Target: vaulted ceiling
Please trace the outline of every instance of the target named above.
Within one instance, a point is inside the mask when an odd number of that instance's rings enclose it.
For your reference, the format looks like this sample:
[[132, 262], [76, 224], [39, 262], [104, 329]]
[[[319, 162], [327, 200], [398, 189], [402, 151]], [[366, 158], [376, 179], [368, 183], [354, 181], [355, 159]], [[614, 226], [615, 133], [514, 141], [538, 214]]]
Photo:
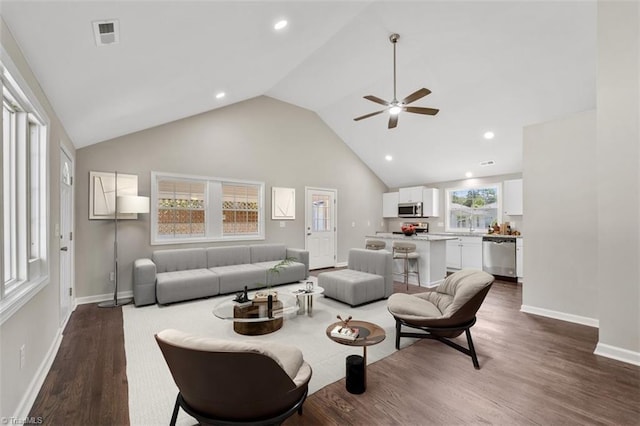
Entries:
[[[477, 177], [522, 171], [522, 127], [595, 107], [596, 49], [596, 1], [259, 1], [48, 1], [44, 2], [2, 0], [0, 12], [71, 138], [78, 148], [265, 94], [316, 112], [389, 187], [462, 179], [467, 171]], [[397, 91], [399, 100], [423, 86], [433, 92], [411, 105], [440, 108], [437, 116], [400, 113], [398, 128], [388, 130], [386, 113], [357, 122], [352, 119], [383, 107], [362, 98], [369, 94], [391, 101], [393, 94], [392, 46], [388, 38], [392, 32], [401, 34], [397, 47]], [[92, 21], [118, 19], [120, 43], [99, 47], [95, 45]], [[289, 22], [283, 31], [274, 31], [273, 24], [283, 18]], [[493, 140], [485, 140], [482, 135], [489, 130], [496, 134]], [[494, 160], [495, 166], [481, 167], [479, 162]], [[215, 97], [219, 91], [227, 94], [222, 100]]]

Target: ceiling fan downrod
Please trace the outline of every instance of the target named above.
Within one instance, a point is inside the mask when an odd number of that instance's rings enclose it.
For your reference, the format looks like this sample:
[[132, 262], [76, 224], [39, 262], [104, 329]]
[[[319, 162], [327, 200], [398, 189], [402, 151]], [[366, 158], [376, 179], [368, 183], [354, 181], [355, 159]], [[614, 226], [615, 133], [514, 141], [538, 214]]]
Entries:
[[393, 45], [393, 99], [392, 104], [397, 105], [398, 104], [396, 92], [396, 44], [400, 37], [398, 33], [392, 33], [389, 38], [391, 42]]

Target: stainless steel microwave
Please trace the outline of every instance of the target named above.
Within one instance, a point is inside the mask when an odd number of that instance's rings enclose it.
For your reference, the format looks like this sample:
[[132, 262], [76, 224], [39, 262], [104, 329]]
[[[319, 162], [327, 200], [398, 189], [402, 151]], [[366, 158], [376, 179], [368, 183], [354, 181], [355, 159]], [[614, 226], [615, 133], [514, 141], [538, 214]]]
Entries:
[[413, 202], [411, 203], [398, 203], [398, 217], [407, 217], [405, 218], [414, 217], [422, 217], [422, 212], [423, 202]]

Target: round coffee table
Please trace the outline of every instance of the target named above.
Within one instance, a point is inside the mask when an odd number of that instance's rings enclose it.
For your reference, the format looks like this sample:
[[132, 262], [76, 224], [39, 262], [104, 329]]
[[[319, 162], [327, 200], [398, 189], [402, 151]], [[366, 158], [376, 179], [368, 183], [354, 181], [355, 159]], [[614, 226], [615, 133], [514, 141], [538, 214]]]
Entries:
[[233, 328], [236, 333], [246, 335], [261, 335], [271, 333], [278, 330], [282, 327], [284, 317], [295, 312], [297, 308], [296, 303], [297, 299], [290, 295], [279, 292], [276, 301], [273, 302], [270, 310], [267, 301], [252, 301], [247, 304], [238, 304], [231, 298], [226, 299], [214, 307], [213, 313], [216, 317], [224, 320], [233, 321]]
[[362, 383], [355, 383], [355, 389], [350, 389], [349, 382], [349, 365], [347, 365], [347, 390], [351, 393], [363, 393], [366, 389], [366, 368], [367, 346], [371, 346], [380, 343], [386, 338], [386, 334], [383, 328], [373, 323], [365, 321], [352, 320], [348, 322], [348, 328], [357, 328], [359, 332], [358, 337], [353, 341], [332, 336], [331, 332], [337, 325], [343, 325], [342, 321], [335, 322], [327, 327], [326, 334], [330, 339], [337, 343], [349, 346], [359, 346], [363, 347], [363, 352], [362, 361], [363, 365], [362, 370]]

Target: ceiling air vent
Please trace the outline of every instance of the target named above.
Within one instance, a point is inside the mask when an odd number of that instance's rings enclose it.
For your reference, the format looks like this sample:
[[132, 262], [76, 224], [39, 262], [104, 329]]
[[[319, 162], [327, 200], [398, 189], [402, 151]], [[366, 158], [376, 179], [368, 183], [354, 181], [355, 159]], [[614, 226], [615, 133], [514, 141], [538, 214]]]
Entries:
[[95, 21], [92, 23], [93, 25], [95, 41], [97, 46], [102, 46], [119, 43], [119, 24], [118, 20], [106, 20], [102, 21]]
[[484, 166], [483, 167], [487, 166], [491, 166], [495, 164], [495, 161], [493, 160], [490, 160], [486, 161], [480, 162], [480, 166]]

